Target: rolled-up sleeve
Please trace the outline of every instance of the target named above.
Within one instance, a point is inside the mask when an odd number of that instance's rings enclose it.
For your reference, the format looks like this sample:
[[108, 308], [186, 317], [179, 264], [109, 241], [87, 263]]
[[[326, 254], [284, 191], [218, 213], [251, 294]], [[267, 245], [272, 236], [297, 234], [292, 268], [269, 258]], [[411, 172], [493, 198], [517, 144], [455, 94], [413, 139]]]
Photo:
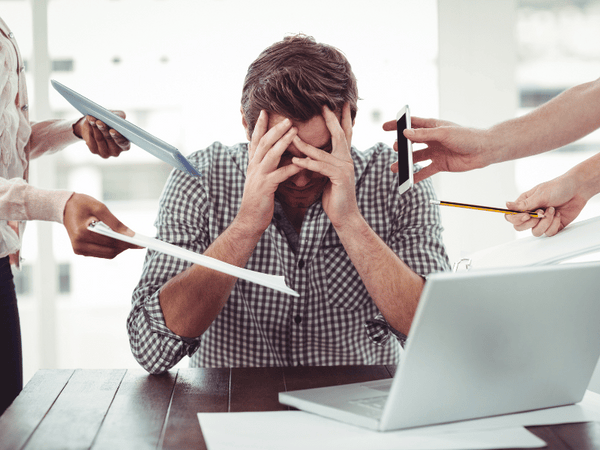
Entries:
[[[390, 195], [391, 202], [389, 208], [392, 216], [390, 233], [387, 242], [388, 246], [416, 273], [424, 278], [432, 273], [450, 270], [450, 262], [442, 238], [443, 229], [438, 206], [432, 205], [429, 201], [437, 199], [430, 178], [418, 183], [411, 189], [400, 196]], [[372, 341], [380, 345], [385, 345], [391, 337], [395, 337], [404, 347], [407, 336], [392, 328], [387, 322], [381, 313], [365, 323], [365, 329], [367, 334]]]
[[427, 179], [418, 183], [401, 197], [401, 201], [398, 202], [388, 244], [397, 255], [416, 273], [425, 278], [432, 273], [450, 270], [450, 262], [442, 238], [443, 229], [438, 206], [430, 204], [431, 200], [437, 200], [431, 179]]
[[[159, 374], [171, 368], [185, 356], [191, 356], [197, 349], [200, 344], [201, 336], [191, 338], [178, 336], [166, 326], [159, 299], [162, 286], [173, 277], [190, 267], [192, 263], [148, 249], [141, 278], [132, 295], [132, 306], [127, 323], [128, 333], [132, 352], [137, 361], [144, 369], [153, 374]], [[168, 180], [160, 200], [158, 216], [155, 224], [157, 229], [157, 239], [170, 243], [197, 253], [205, 252], [209, 242], [205, 225], [205, 205], [209, 202], [198, 178], [192, 177], [178, 170], [174, 170]]]

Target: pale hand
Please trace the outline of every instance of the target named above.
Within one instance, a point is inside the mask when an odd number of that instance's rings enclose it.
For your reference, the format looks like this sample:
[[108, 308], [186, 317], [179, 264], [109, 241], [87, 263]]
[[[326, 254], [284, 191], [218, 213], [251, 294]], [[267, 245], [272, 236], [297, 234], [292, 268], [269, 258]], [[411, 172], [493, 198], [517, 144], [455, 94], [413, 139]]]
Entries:
[[289, 119], [284, 120], [267, 131], [268, 125], [268, 113], [263, 110], [260, 114], [253, 132], [249, 148], [249, 160], [242, 202], [237, 218], [251, 229], [251, 233], [262, 234], [273, 218], [275, 193], [280, 183], [299, 172], [300, 168], [293, 165], [278, 167], [283, 154], [297, 134], [297, 130]]
[[351, 152], [352, 126], [351, 114], [349, 105], [345, 104], [342, 111], [341, 123], [337, 116], [327, 107], [323, 107], [323, 117], [332, 139], [332, 152], [328, 153], [306, 143], [296, 136], [294, 143], [297, 148], [307, 156], [307, 158], [293, 157], [293, 163], [303, 168], [320, 174], [329, 178], [329, 182], [322, 193], [322, 202], [323, 208], [335, 228], [339, 230], [344, 224], [349, 223], [349, 219], [361, 215], [356, 200], [354, 167]]
[[570, 178], [563, 175], [547, 182], [541, 183], [530, 190], [520, 195], [515, 202], [507, 202], [507, 208], [522, 211], [536, 211], [543, 214], [544, 218], [533, 218], [527, 214], [505, 215], [506, 219], [514, 225], [515, 230], [520, 231], [531, 229], [533, 235], [538, 237], [543, 235], [552, 236], [559, 232], [577, 217], [588, 201], [578, 192], [576, 184]]
[[[462, 127], [451, 122], [434, 119], [425, 119], [418, 117], [411, 117], [411, 129], [404, 130], [404, 135], [414, 143], [427, 143], [427, 148], [413, 151], [413, 163], [431, 160], [431, 164], [425, 167], [414, 175], [415, 184], [439, 172], [462, 172], [484, 167], [490, 164], [489, 149], [485, 145], [486, 131], [470, 128]], [[383, 124], [383, 130], [388, 131], [397, 130], [396, 121], [390, 121]], [[393, 163], [391, 167], [392, 172], [398, 172], [398, 163]], [[393, 147], [397, 151], [397, 141]]]

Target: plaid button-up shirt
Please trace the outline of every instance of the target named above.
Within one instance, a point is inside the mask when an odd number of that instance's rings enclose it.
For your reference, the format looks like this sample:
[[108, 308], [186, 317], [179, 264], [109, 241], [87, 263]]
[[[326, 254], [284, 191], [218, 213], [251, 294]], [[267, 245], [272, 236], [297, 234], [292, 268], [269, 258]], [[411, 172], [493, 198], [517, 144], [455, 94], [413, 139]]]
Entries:
[[[286, 283], [300, 294], [299, 299], [244, 280], [237, 281], [224, 308], [205, 333], [195, 338], [179, 337], [166, 327], [159, 301], [160, 288], [170, 279], [190, 266], [188, 262], [150, 250], [147, 254], [140, 282], [134, 291], [128, 329], [132, 351], [139, 363], [151, 373], [159, 373], [169, 369], [186, 355], [191, 357], [190, 366], [209, 367], [373, 364], [393, 364], [399, 362], [401, 336], [389, 327], [370, 296], [318, 200], [307, 210], [297, 242], [290, 246], [289, 227], [284, 226], [285, 216], [277, 207], [271, 223], [261, 238], [247, 264], [247, 269], [285, 277]], [[413, 271], [424, 277], [433, 272], [449, 270], [449, 264], [441, 236], [442, 230], [438, 208], [428, 202], [435, 197], [431, 181], [422, 181], [402, 195], [398, 195], [398, 178], [389, 168], [397, 156], [387, 145], [379, 144], [364, 152], [352, 151], [355, 169], [356, 195], [361, 213], [376, 233]], [[203, 175], [197, 179], [177, 170], [173, 171], [162, 194], [156, 224], [157, 238], [201, 254], [228, 227], [235, 217], [241, 204], [248, 161], [248, 143], [230, 147], [215, 143], [208, 148], [191, 155], [189, 159]], [[202, 293], [198, 291], [198, 301], [202, 301]]]

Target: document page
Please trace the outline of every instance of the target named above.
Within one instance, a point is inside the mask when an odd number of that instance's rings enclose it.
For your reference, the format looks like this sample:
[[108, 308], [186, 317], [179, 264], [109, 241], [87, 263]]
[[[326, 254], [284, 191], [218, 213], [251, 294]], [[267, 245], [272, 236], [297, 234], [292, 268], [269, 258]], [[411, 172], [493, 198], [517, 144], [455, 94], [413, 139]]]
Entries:
[[124, 235], [116, 232], [102, 222], [96, 222], [89, 225], [88, 229], [99, 234], [160, 252], [224, 273], [267, 287], [299, 298], [299, 294], [294, 290], [288, 287], [283, 276], [270, 275], [238, 267], [210, 257], [204, 256], [163, 241], [136, 233], [133, 237]]

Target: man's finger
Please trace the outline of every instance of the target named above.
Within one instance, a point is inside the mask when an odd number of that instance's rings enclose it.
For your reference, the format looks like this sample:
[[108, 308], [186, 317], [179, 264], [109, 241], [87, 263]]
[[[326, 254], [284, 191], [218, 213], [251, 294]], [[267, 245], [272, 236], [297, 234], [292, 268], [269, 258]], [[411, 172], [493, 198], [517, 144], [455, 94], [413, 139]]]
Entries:
[[[270, 150], [278, 145], [282, 145], [278, 141], [289, 138], [288, 134], [291, 130], [293, 134], [298, 131], [292, 126], [292, 122], [287, 118], [286, 118], [263, 134], [255, 148], [253, 157], [259, 164], [270, 152]], [[279, 154], [279, 156], [285, 151], [285, 147]]]
[[281, 158], [283, 154], [287, 149], [291, 143], [297, 136], [297, 128], [292, 127], [280, 138], [272, 145], [264, 146], [268, 149], [265, 154], [262, 161], [269, 163], [265, 166], [264, 166], [267, 171], [272, 171], [276, 169], [280, 162]]
[[296, 148], [303, 153], [308, 157], [316, 161], [322, 161], [334, 165], [340, 160], [333, 155], [333, 152], [329, 153], [325, 151], [315, 147], [303, 141], [299, 136], [294, 136], [293, 142]]
[[352, 140], [352, 113], [350, 110], [350, 103], [346, 102], [342, 111], [342, 130], [344, 130], [344, 134], [346, 137], [346, 144], [349, 145]]
[[288, 164], [277, 169], [269, 175], [270, 181], [276, 184], [280, 184], [298, 173], [304, 169], [294, 164]]
[[262, 138], [267, 131], [268, 123], [268, 115], [265, 110], [261, 110], [253, 131], [251, 138], [250, 153], [249, 155], [251, 160], [254, 156], [257, 148]]
[[324, 162], [315, 160], [309, 157], [303, 158], [294, 157], [292, 161], [296, 165], [304, 169], [308, 170], [312, 172], [318, 173], [326, 177], [331, 179], [335, 175], [336, 167], [330, 164]]
[[[336, 115], [325, 105], [323, 108], [323, 115], [327, 127], [332, 137], [333, 149], [331, 153], [332, 155], [339, 154], [340, 150], [345, 156], [349, 155], [349, 151], [347, 137]], [[341, 119], [344, 120], [343, 114]]]

